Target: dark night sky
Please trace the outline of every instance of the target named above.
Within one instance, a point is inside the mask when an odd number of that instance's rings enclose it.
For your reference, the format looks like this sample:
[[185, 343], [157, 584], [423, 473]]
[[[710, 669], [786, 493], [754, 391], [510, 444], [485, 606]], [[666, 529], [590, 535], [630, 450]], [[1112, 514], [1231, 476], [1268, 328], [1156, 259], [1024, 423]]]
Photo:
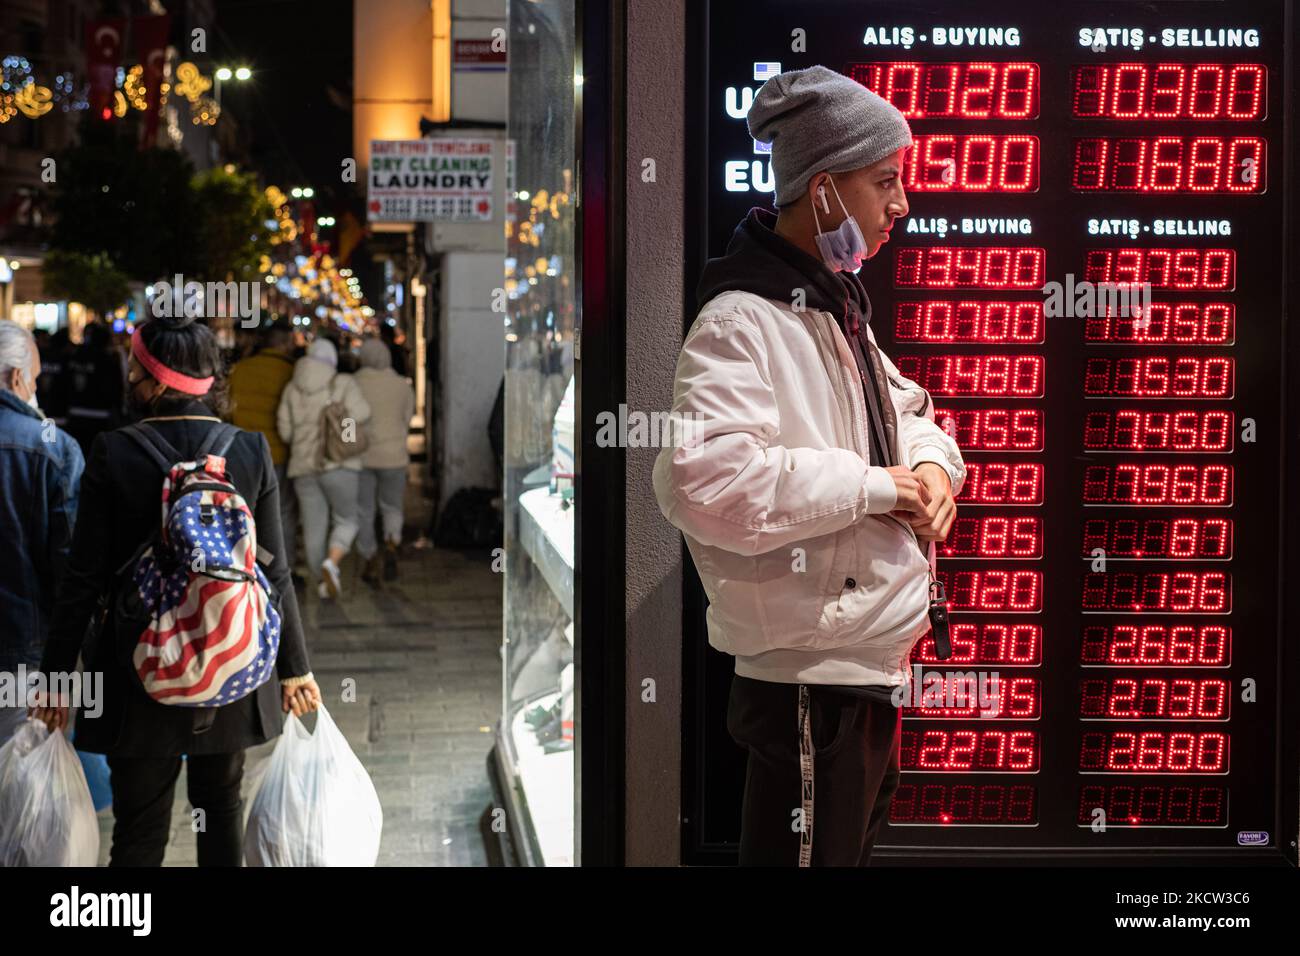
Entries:
[[326, 196], [343, 196], [340, 162], [352, 152], [350, 107], [345, 110], [351, 99], [353, 50], [353, 0], [216, 0], [216, 30], [212, 49], [218, 62], [250, 65], [254, 74], [251, 83], [227, 82], [222, 88], [223, 108], [240, 123], [242, 140], [252, 165], [267, 181], [288, 189], [296, 185], [313, 185], [322, 214], [343, 210]]

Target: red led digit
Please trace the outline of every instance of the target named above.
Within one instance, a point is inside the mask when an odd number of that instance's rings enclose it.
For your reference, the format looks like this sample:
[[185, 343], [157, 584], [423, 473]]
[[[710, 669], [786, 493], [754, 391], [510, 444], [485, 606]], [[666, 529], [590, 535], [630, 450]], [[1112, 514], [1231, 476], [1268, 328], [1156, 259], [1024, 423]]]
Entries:
[[1190, 192], [1213, 192], [1221, 184], [1225, 144], [1223, 140], [1217, 137], [1197, 137], [1190, 143], [1187, 173], [1187, 187]]
[[976, 570], [938, 571], [939, 578], [944, 581], [951, 610], [975, 613], [1005, 612], [1014, 613], [1037, 613], [1041, 611], [1042, 591], [1042, 572], [1026, 570], [980, 569]]
[[1182, 64], [1172, 63], [1161, 63], [1156, 66], [1152, 75], [1151, 106], [1149, 116], [1154, 119], [1178, 119], [1182, 115], [1186, 77]]
[[1082, 602], [1083, 613], [1182, 613], [1225, 614], [1230, 612], [1231, 598], [1231, 576], [1226, 571], [1131, 572], [1127, 571], [1087, 572], [1084, 578]]
[[1236, 251], [1229, 248], [1150, 248], [1125, 247], [1121, 248], [1093, 248], [1084, 254], [1084, 278], [1090, 282], [1113, 282], [1118, 285], [1145, 281], [1155, 289], [1204, 290], [1212, 291], [1233, 289], [1236, 285]]
[[922, 285], [922, 269], [925, 257], [923, 247], [900, 248], [895, 255], [895, 285], [901, 287], [908, 287]]
[[918, 113], [914, 118], [938, 117], [952, 117], [957, 115], [956, 102], [961, 89], [960, 72], [960, 64], [934, 64], [924, 67], [925, 98], [923, 112]]
[[1227, 145], [1227, 157], [1224, 164], [1223, 187], [1226, 191], [1236, 193], [1255, 193], [1263, 191], [1265, 180], [1266, 154], [1265, 140], [1258, 137], [1241, 137], [1230, 140]]
[[1262, 104], [1266, 78], [1265, 67], [1257, 64], [1234, 64], [1230, 69], [1228, 88], [1227, 118], [1235, 120], [1250, 120], [1262, 117]]
[[940, 556], [952, 558], [1000, 558], [1029, 559], [1042, 558], [1042, 519], [1032, 516], [996, 516], [964, 516], [956, 518], [948, 538], [939, 548]]
[[1038, 666], [1041, 662], [1042, 628], [1040, 624], [990, 621], [982, 622], [957, 621], [952, 623], [950, 629], [951, 656], [941, 662], [938, 658], [932, 633], [928, 634], [913, 648], [912, 661], [918, 663], [943, 663], [951, 666], [968, 665], [997, 666]]
[[1039, 154], [1037, 137], [1026, 135], [1001, 135], [985, 134], [963, 135], [941, 134], [918, 134], [913, 137], [913, 147], [905, 159], [904, 186], [909, 191], [980, 192], [1031, 192], [1037, 190], [1039, 179]]
[[1112, 117], [1118, 119], [1135, 119], [1145, 115], [1146, 101], [1145, 97], [1148, 73], [1148, 68], [1145, 64], [1127, 63], [1114, 66], [1114, 90], [1112, 98]]
[[1043, 412], [1038, 409], [935, 409], [935, 422], [956, 441], [964, 451], [1008, 451], [1025, 452], [1043, 450]]
[[949, 190], [957, 188], [958, 173], [956, 152], [957, 148], [957, 137], [945, 134], [913, 137], [913, 148], [906, 156], [904, 164], [904, 185], [908, 191], [939, 190]]
[[885, 65], [885, 87], [881, 95], [907, 116], [917, 116], [921, 94], [921, 65], [916, 63], [890, 63]]
[[1189, 110], [1189, 117], [1195, 119], [1215, 119], [1221, 115], [1223, 104], [1223, 67], [1216, 64], [1197, 64], [1192, 67], [1191, 78], [1191, 102]]
[[1226, 787], [1146, 784], [1136, 785], [1121, 784], [1105, 786], [1090, 785], [1081, 787], [1077, 825], [1091, 827], [1095, 822], [1098, 808], [1104, 811], [1107, 825], [1135, 827], [1223, 827], [1227, 825], [1227, 791]]
[[1267, 142], [1261, 137], [1231, 137], [1162, 135], [1150, 137], [1084, 138], [1075, 141], [1072, 181], [1073, 190], [1084, 192], [1210, 193], [1262, 193], [1266, 189]]
[[1039, 115], [1039, 64], [1027, 62], [954, 62], [942, 63], [888, 62], [850, 65], [848, 75], [891, 102], [909, 119], [1032, 119]]
[[1080, 660], [1084, 666], [1146, 667], [1227, 667], [1231, 657], [1231, 629], [1223, 625], [1114, 624], [1110, 625], [1090, 625], [1084, 629]]
[[1011, 135], [1002, 140], [1001, 161], [998, 167], [998, 191], [1035, 191], [1038, 187], [1038, 138], [1026, 135]]
[[1118, 190], [1140, 190], [1146, 188], [1147, 155], [1150, 144], [1148, 140], [1132, 138], [1113, 140], [1113, 160], [1109, 169], [1105, 170], [1106, 178], [1100, 188]]
[[1085, 558], [1091, 558], [1096, 549], [1104, 550], [1108, 559], [1119, 560], [1154, 558], [1173, 560], [1223, 560], [1232, 558], [1233, 525], [1230, 519], [1217, 517], [1183, 517], [1179, 518], [1092, 518], [1085, 520], [1082, 553]]
[[1184, 147], [1181, 138], [1173, 136], [1159, 136], [1151, 140], [1151, 160], [1148, 189], [1154, 191], [1177, 192], [1183, 185], [1183, 161], [1182, 156]]
[[1029, 118], [1031, 114], [1037, 115], [1038, 64], [1033, 63], [1005, 63], [1000, 66], [1002, 79], [996, 117], [1013, 119]]
[[1084, 378], [1084, 395], [1091, 396], [1145, 398], [1232, 398], [1234, 393], [1235, 366], [1232, 357], [1149, 356], [1120, 358], [1090, 357], [1086, 362]]
[[1044, 339], [1043, 306], [1041, 302], [973, 301], [898, 302], [895, 313], [895, 341], [903, 342], [981, 344], [1040, 344]]
[[1031, 826], [1037, 823], [1037, 788], [1029, 785], [1008, 786], [996, 784], [944, 784], [930, 783], [919, 785], [903, 782], [896, 791], [890, 806], [889, 822], [891, 826], [926, 825], [960, 826], [971, 825]]
[[1084, 474], [1084, 503], [1092, 505], [1122, 505], [1146, 507], [1177, 506], [1226, 507], [1233, 504], [1233, 468], [1225, 465], [1159, 464], [1124, 464], [1114, 465], [1087, 465]]
[[903, 288], [916, 287], [940, 289], [1042, 289], [1046, 254], [1042, 248], [995, 246], [930, 246], [900, 248], [895, 258], [894, 285]]
[[980, 119], [988, 118], [992, 110], [994, 85], [997, 71], [992, 63], [971, 63], [966, 66], [966, 82], [960, 99], [960, 110], [963, 117]]
[[1041, 505], [1043, 501], [1043, 466], [1039, 463], [1021, 463], [1017, 464], [994, 462], [968, 461], [966, 482], [957, 498], [962, 504], [981, 505]]
[[1162, 677], [1142, 676], [1131, 677], [1087, 678], [1080, 683], [1080, 718], [1091, 720], [1154, 720], [1221, 721], [1228, 719], [1228, 684], [1221, 678]]
[[901, 355], [897, 360], [897, 366], [904, 376], [910, 378], [935, 395], [985, 397], [1043, 397], [1044, 358], [1039, 355], [955, 355], [921, 356]]
[[1072, 114], [1079, 118], [1101, 118], [1113, 120], [1259, 120], [1265, 118], [1266, 68], [1260, 64], [1192, 64], [1165, 62], [1156, 64], [1132, 63], [1080, 66], [1072, 70]]
[[900, 742], [900, 769], [905, 772], [938, 772], [1033, 773], [1039, 768], [1037, 732], [1027, 730], [926, 728], [922, 730], [903, 729]]
[[[963, 191], [987, 191], [993, 187], [995, 167], [998, 163], [997, 138], [987, 135], [974, 135], [964, 137], [960, 145], [960, 161], [957, 167], [957, 188]], [[999, 182], [1000, 187], [1005, 185]]]
[[1228, 734], [1218, 731], [1194, 732], [1170, 731], [1120, 731], [1085, 732], [1082, 739], [1079, 768], [1081, 773], [1130, 773], [1219, 774], [1228, 773]]
[[1102, 139], [1081, 139], [1076, 141], [1072, 177], [1072, 188], [1078, 191], [1093, 191], [1105, 189], [1108, 181], [1110, 152], [1110, 141]]
[[1108, 102], [1109, 83], [1112, 71], [1109, 67], [1097, 66], [1085, 66], [1077, 68], [1073, 71], [1073, 115], [1077, 117], [1091, 118], [1104, 116]]
[[1139, 452], [1158, 451], [1182, 453], [1201, 452], [1215, 453], [1232, 452], [1234, 414], [1226, 411], [1148, 411], [1120, 409], [1090, 412], [1085, 416], [1084, 445], [1086, 450]]

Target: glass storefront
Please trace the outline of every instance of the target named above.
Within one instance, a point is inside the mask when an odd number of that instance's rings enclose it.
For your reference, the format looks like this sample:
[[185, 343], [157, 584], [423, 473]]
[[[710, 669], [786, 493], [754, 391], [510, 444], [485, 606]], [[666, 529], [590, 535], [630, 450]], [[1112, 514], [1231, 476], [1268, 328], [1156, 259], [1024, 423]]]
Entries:
[[507, 205], [504, 510], [505, 518], [503, 660], [503, 704], [496, 748], [496, 772], [506, 803], [517, 862], [561, 867], [575, 863], [575, 747], [578, 728], [574, 687], [575, 481], [576, 462], [574, 352], [577, 309], [574, 182], [575, 148], [574, 10], [572, 2], [513, 2], [509, 7], [511, 64], [509, 134], [514, 154], [514, 193]]

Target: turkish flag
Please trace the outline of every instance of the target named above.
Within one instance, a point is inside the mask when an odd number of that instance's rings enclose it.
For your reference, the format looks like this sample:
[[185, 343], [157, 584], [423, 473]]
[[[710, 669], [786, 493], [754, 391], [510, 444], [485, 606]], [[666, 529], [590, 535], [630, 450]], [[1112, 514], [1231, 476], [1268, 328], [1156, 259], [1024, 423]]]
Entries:
[[159, 117], [166, 51], [170, 28], [170, 15], [155, 16], [134, 18], [132, 22], [136, 53], [143, 68], [143, 82], [145, 86], [147, 99], [143, 145], [147, 147], [153, 146], [156, 139]]
[[107, 18], [87, 22], [85, 34], [87, 71], [89, 83], [89, 103], [94, 115], [102, 119], [112, 119], [116, 71], [121, 61], [125, 18]]

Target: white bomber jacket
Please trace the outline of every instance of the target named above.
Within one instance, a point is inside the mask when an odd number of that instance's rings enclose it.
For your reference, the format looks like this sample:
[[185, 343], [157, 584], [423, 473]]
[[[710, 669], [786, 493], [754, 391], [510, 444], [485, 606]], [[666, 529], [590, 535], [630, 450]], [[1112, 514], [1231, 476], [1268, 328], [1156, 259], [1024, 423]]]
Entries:
[[[775, 682], [898, 686], [907, 682], [906, 658], [915, 642], [928, 631], [929, 559], [906, 524], [886, 514], [897, 502], [892, 478], [869, 455], [863, 383], [846, 339], [834, 315], [742, 291], [727, 291], [706, 302], [685, 338], [676, 368], [673, 414], [692, 417], [691, 440], [660, 450], [652, 479], [660, 510], [684, 535], [710, 603], [706, 615], [710, 644], [736, 657], [736, 674]], [[881, 352], [899, 427], [895, 460], [914, 467], [927, 460], [946, 468], [956, 495], [965, 480], [965, 466], [955, 442], [933, 420], [933, 406], [924, 388], [905, 378]]]

